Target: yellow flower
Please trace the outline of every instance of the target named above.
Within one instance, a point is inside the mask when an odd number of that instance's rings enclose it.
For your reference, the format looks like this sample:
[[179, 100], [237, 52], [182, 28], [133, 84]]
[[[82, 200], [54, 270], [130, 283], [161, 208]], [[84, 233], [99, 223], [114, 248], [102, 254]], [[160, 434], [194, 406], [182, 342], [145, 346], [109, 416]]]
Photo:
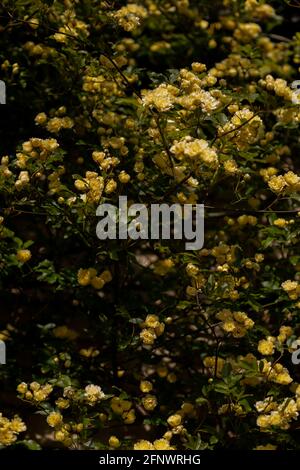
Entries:
[[245, 312], [232, 312], [228, 309], [224, 309], [216, 314], [216, 317], [222, 321], [221, 327], [225, 332], [232, 333], [233, 336], [237, 338], [241, 337], [245, 335], [248, 329], [251, 329], [254, 325], [253, 320], [248, 317]]
[[68, 433], [65, 432], [61, 430], [60, 430], [56, 432], [55, 433], [55, 439], [60, 442], [66, 441], [64, 440], [68, 437]]
[[21, 419], [20, 417], [16, 416], [11, 420], [10, 425], [10, 429], [15, 433], [20, 433], [26, 431], [27, 428], [25, 424]]
[[128, 400], [122, 400], [121, 398], [121, 404], [124, 411], [128, 411], [132, 406], [132, 402]]
[[153, 43], [150, 47], [150, 51], [155, 52], [160, 52], [162, 50], [170, 49], [171, 47], [171, 46], [168, 42], [164, 41], [160, 41]]
[[85, 181], [78, 179], [76, 180], [75, 180], [74, 184], [75, 188], [82, 192], [88, 190], [88, 185]]
[[37, 18], [30, 18], [28, 21], [28, 23], [32, 30], [33, 28], [34, 30], [38, 28], [39, 26], [39, 19]]
[[234, 321], [230, 320], [223, 322], [222, 327], [223, 330], [227, 332], [231, 332], [235, 330], [236, 329], [236, 325]]
[[252, 225], [256, 225], [257, 221], [257, 218], [253, 216], [249, 215], [240, 215], [237, 220], [238, 224], [243, 226], [244, 225], [248, 225], [246, 224]]
[[95, 405], [98, 401], [102, 400], [105, 396], [100, 386], [91, 384], [85, 387], [85, 392], [84, 394], [85, 398], [89, 405]]
[[26, 430], [26, 426], [21, 419], [16, 415], [11, 421], [0, 413], [0, 445], [4, 446], [8, 446], [14, 443], [17, 439], [17, 434], [18, 434]]
[[167, 381], [170, 383], [175, 383], [177, 381], [177, 377], [175, 373], [169, 373], [167, 376]]
[[197, 291], [198, 292], [196, 288], [192, 286], [187, 286], [186, 290], [186, 294], [189, 296], [193, 297], [197, 295]]
[[273, 381], [280, 384], [285, 385], [286, 385], [290, 384], [293, 380], [290, 376], [287, 370], [283, 371], [285, 372], [280, 373], [276, 376], [274, 377]]
[[134, 450], [155, 450], [155, 448], [152, 443], [146, 440], [141, 440], [134, 444]]
[[104, 270], [106, 271], [103, 271], [100, 277], [106, 282], [104, 283], [107, 283], [111, 281], [112, 279], [112, 275], [110, 271], [108, 270]]
[[281, 228], [286, 226], [287, 224], [288, 226], [288, 221], [286, 221], [286, 220], [282, 218], [277, 218], [279, 219], [274, 220], [273, 224], [276, 226]]
[[105, 158], [106, 156], [104, 152], [96, 151], [95, 150], [92, 154], [92, 157], [95, 162], [100, 164]]
[[41, 389], [41, 384], [35, 381], [34, 381], [30, 383], [30, 389], [34, 392], [36, 392]]
[[115, 180], [113, 179], [109, 179], [107, 183], [106, 184], [105, 189], [105, 193], [108, 194], [109, 194], [115, 191], [117, 187], [117, 184]]
[[298, 384], [297, 383], [295, 391], [295, 395], [300, 397], [300, 385]]
[[153, 329], [148, 329], [144, 328], [140, 333], [140, 337], [142, 341], [145, 345], [152, 345], [157, 337]]
[[111, 437], [110, 435], [109, 442], [109, 446], [113, 448], [118, 448], [120, 446], [120, 442], [118, 438], [116, 436], [112, 435]]
[[62, 339], [66, 339], [73, 340], [77, 338], [78, 337], [78, 333], [65, 325], [61, 325], [63, 326], [59, 326], [53, 329], [53, 333], [55, 337]]
[[278, 406], [277, 402], [274, 401], [272, 397], [267, 397], [265, 400], [256, 402], [255, 405], [255, 407], [259, 413], [267, 413], [271, 411], [275, 410], [279, 407]]
[[22, 249], [17, 251], [17, 256], [16, 254], [18, 261], [24, 263], [30, 260], [32, 256], [30, 250], [26, 249]]
[[121, 399], [117, 397], [113, 397], [111, 401], [111, 407], [114, 413], [118, 414], [122, 414], [123, 412], [122, 400]]
[[168, 423], [172, 428], [175, 427], [179, 426], [181, 423], [182, 419], [181, 415], [177, 414], [173, 414], [175, 415], [171, 415], [167, 420]]
[[260, 340], [258, 344], [258, 350], [261, 354], [266, 355], [272, 355], [274, 352], [274, 343], [271, 341], [263, 339], [264, 340]]
[[136, 410], [132, 409], [127, 412], [125, 412], [122, 414], [122, 418], [123, 418], [125, 424], [130, 424], [134, 423], [136, 419], [135, 411]]
[[255, 261], [258, 262], [258, 263], [263, 261], [264, 259], [264, 255], [259, 253], [255, 255]]
[[105, 283], [104, 279], [103, 278], [99, 276], [96, 276], [92, 278], [90, 282], [92, 286], [96, 289], [102, 289], [104, 287]]
[[287, 280], [281, 284], [281, 286], [288, 295], [290, 299], [295, 300], [299, 297], [300, 293], [300, 284], [296, 281]]
[[293, 290], [297, 289], [298, 285], [298, 282], [296, 281], [287, 280], [281, 284], [282, 288], [287, 292], [293, 291]]
[[265, 444], [267, 445], [260, 445], [255, 447], [254, 450], [276, 450], [278, 446], [270, 444]]
[[175, 97], [179, 90], [174, 87], [164, 84], [162, 84], [153, 90], [142, 90], [142, 101], [144, 106], [149, 107], [154, 106], [157, 110], [162, 112], [167, 111], [173, 107], [175, 103]]
[[294, 186], [298, 185], [300, 181], [300, 177], [291, 171], [288, 171], [284, 176], [284, 178], [286, 182], [289, 186]]
[[153, 328], [154, 329], [159, 326], [159, 319], [157, 315], [156, 315], [151, 314], [147, 315], [145, 322], [145, 326], [149, 328]]
[[144, 393], [149, 393], [153, 388], [153, 386], [151, 382], [145, 380], [140, 382], [140, 390]]
[[192, 263], [188, 263], [188, 265], [186, 267], [186, 271], [188, 275], [192, 277], [197, 275], [199, 271], [199, 268], [195, 265]]
[[217, 365], [217, 374], [219, 375], [222, 371], [223, 368], [225, 364], [225, 360], [222, 358], [218, 357], [216, 361], [216, 358], [212, 356], [208, 356], [204, 358], [203, 362], [205, 367], [214, 370], [216, 363]]
[[128, 174], [123, 170], [124, 171], [121, 171], [118, 177], [119, 181], [123, 184], [127, 184], [130, 180], [130, 175]]
[[238, 172], [238, 168], [237, 163], [233, 160], [226, 160], [223, 165], [226, 172], [230, 174], [234, 174]]
[[287, 184], [283, 176], [272, 176], [268, 182], [268, 185], [272, 191], [278, 193], [282, 192]]
[[123, 400], [118, 397], [113, 397], [111, 401], [111, 407], [114, 412], [114, 413], [122, 415], [124, 411], [129, 411], [132, 405], [132, 403], [131, 402], [127, 400]]
[[269, 425], [272, 426], [281, 426], [283, 421], [282, 415], [277, 411], [272, 411], [269, 417]]
[[206, 65], [202, 63], [196, 62], [194, 62], [191, 64], [193, 72], [200, 73], [205, 71], [206, 69]]
[[47, 423], [52, 427], [57, 427], [61, 425], [63, 421], [63, 419], [62, 415], [58, 412], [52, 412], [48, 415], [47, 419]]
[[270, 425], [269, 421], [269, 417], [266, 415], [260, 415], [259, 417], [258, 415], [257, 421], [257, 425], [262, 428], [265, 428], [269, 426]]
[[155, 331], [156, 336], [159, 336], [163, 334], [165, 327], [164, 323], [160, 322], [162, 323], [159, 323], [157, 327], [156, 327], [154, 331]]
[[61, 397], [57, 399], [55, 403], [56, 403], [57, 407], [61, 409], [67, 409], [70, 405], [70, 404], [69, 400], [68, 400], [64, 398]]
[[28, 387], [26, 383], [24, 382], [20, 383], [17, 387], [17, 391], [22, 394], [25, 394], [28, 389]]
[[47, 121], [47, 115], [43, 112], [41, 113], [39, 113], [35, 118], [36, 125], [37, 124], [42, 125], [46, 123]]
[[187, 415], [193, 415], [195, 408], [193, 404], [188, 402], [184, 402], [181, 407], [182, 412]]
[[90, 357], [94, 357], [98, 356], [100, 352], [96, 349], [94, 347], [90, 347], [88, 348], [84, 348], [80, 349], [79, 354], [84, 357], [88, 358]]
[[223, 404], [218, 410], [218, 414], [221, 415], [230, 413], [234, 413], [237, 416], [243, 415], [244, 413], [244, 411], [241, 405], [235, 404]]
[[30, 392], [28, 390], [25, 394], [25, 398], [29, 400], [33, 398], [34, 400], [38, 402], [45, 401], [53, 390], [53, 388], [50, 384], [42, 385], [36, 382], [32, 382], [29, 387], [33, 390], [33, 394]]
[[140, 24], [141, 19], [146, 18], [148, 12], [144, 7], [137, 4], [131, 3], [124, 6], [117, 11], [113, 15], [116, 20], [121, 27], [126, 31], [132, 31], [136, 29]]
[[168, 373], [168, 368], [162, 364], [157, 366], [157, 373], [159, 376], [159, 377], [163, 378], [167, 377]]
[[78, 283], [82, 286], [88, 286], [91, 280], [91, 275], [89, 270], [80, 268], [77, 275]]
[[164, 438], [162, 438], [154, 441], [153, 445], [155, 450], [172, 450], [175, 448], [171, 446], [168, 440]]
[[279, 334], [277, 337], [278, 341], [282, 343], [283, 343], [293, 334], [293, 330], [291, 327], [282, 325], [279, 330]]
[[294, 399], [286, 398], [280, 405], [277, 409], [281, 412], [285, 419], [289, 420], [293, 419], [297, 419], [299, 414], [298, 412], [297, 405], [296, 401]]
[[208, 142], [202, 139], [194, 139], [190, 136], [185, 136], [182, 140], [178, 141], [174, 141], [173, 145], [170, 150], [177, 157], [175, 158], [181, 159], [200, 160], [206, 165], [214, 169], [218, 167], [218, 157], [215, 149], [209, 147]]
[[153, 411], [157, 405], [157, 399], [155, 396], [151, 395], [147, 395], [147, 396], [142, 398], [142, 403], [144, 407], [147, 411]]
[[292, 327], [288, 326], [282, 325], [279, 330], [280, 332], [280, 334], [287, 336], [285, 337], [289, 337], [293, 334], [293, 330]]

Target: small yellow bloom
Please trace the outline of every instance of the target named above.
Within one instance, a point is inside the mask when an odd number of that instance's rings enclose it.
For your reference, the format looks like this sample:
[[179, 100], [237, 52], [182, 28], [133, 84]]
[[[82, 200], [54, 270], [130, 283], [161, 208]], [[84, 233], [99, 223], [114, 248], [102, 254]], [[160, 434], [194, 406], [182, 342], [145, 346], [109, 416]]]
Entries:
[[63, 339], [74, 340], [78, 337], [78, 333], [75, 330], [71, 329], [65, 325], [60, 325], [62, 326], [57, 326], [57, 327], [53, 329], [53, 335], [58, 338]]
[[277, 218], [279, 219], [274, 220], [273, 224], [276, 226], [281, 228], [286, 226], [287, 224], [288, 226], [288, 221], [286, 221], [286, 220], [282, 218]]
[[127, 184], [130, 180], [130, 175], [124, 171], [121, 171], [118, 177], [119, 181], [123, 184]]
[[27, 392], [28, 388], [27, 384], [24, 382], [20, 383], [17, 387], [17, 391], [22, 394], [25, 394]]
[[177, 414], [173, 414], [175, 415], [171, 415], [167, 420], [168, 423], [172, 428], [175, 427], [179, 426], [181, 423], [182, 419], [181, 415]]
[[170, 444], [168, 440], [164, 438], [162, 438], [154, 441], [153, 445], [154, 445], [155, 450], [170, 450], [174, 449], [174, 448], [170, 446]]
[[132, 424], [134, 423], [136, 419], [135, 411], [136, 410], [132, 409], [127, 412], [127, 411], [122, 414], [122, 418], [123, 418], [125, 424]]
[[90, 282], [93, 287], [98, 290], [103, 288], [105, 284], [105, 283], [104, 279], [99, 276], [96, 276], [92, 278], [91, 282]]
[[106, 282], [104, 283], [107, 283], [111, 281], [112, 279], [112, 275], [110, 271], [108, 270], [104, 270], [106, 271], [103, 271], [100, 277]]
[[145, 326], [149, 328], [153, 328], [154, 329], [159, 326], [159, 320], [158, 316], [153, 314], [148, 314], [145, 321]]
[[61, 425], [63, 421], [63, 419], [62, 415], [58, 412], [52, 412], [48, 415], [47, 419], [47, 423], [52, 427], [56, 427]]
[[60, 442], [66, 441], [64, 440], [67, 438], [68, 434], [65, 432], [61, 430], [60, 430], [56, 432], [55, 433], [55, 439]]
[[145, 345], [152, 345], [157, 337], [153, 329], [146, 329], [146, 328], [142, 330], [140, 334], [140, 337], [142, 341]]
[[155, 449], [152, 443], [146, 440], [141, 440], [134, 444], [134, 450], [155, 450]]
[[17, 251], [17, 256], [16, 254], [18, 261], [24, 263], [30, 260], [32, 256], [30, 250], [26, 249], [22, 249]]
[[257, 425], [262, 428], [265, 428], [269, 426], [270, 425], [269, 421], [269, 417], [266, 415], [260, 415], [259, 417], [258, 415], [257, 421]]
[[286, 181], [283, 176], [279, 175], [281, 176], [272, 176], [268, 182], [268, 185], [273, 192], [277, 193], [281, 193], [284, 189], [287, 184]]
[[153, 411], [157, 405], [157, 400], [155, 396], [153, 395], [147, 395], [147, 396], [142, 398], [142, 403], [144, 407], [147, 411]]
[[188, 263], [188, 265], [186, 267], [186, 271], [188, 275], [188, 276], [192, 277], [197, 275], [199, 271], [199, 268], [195, 265], [192, 263]]
[[70, 405], [70, 404], [69, 400], [61, 397], [57, 399], [55, 403], [56, 403], [57, 407], [61, 409], [67, 409]]
[[274, 343], [271, 341], [263, 339], [264, 340], [260, 340], [258, 344], [258, 350], [261, 354], [266, 355], [272, 355], [274, 352]]
[[153, 386], [151, 382], [144, 380], [146, 381], [141, 381], [140, 384], [140, 390], [144, 393], [149, 393], [153, 388]]
[[118, 448], [120, 446], [120, 442], [118, 438], [116, 436], [112, 435], [111, 437], [110, 435], [109, 442], [109, 446], [113, 448]]
[[43, 112], [41, 113], [39, 113], [35, 118], [36, 125], [37, 124], [42, 125], [46, 123], [47, 121], [47, 115]]

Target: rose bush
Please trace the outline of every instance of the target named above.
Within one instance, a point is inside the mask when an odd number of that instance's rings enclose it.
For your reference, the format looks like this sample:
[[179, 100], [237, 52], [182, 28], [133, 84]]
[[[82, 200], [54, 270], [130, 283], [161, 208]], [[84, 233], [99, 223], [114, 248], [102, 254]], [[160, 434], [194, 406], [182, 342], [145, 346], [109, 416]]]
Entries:
[[[2, 391], [0, 446], [26, 446], [33, 449], [64, 446], [74, 449], [299, 449], [300, 370], [290, 357], [299, 346], [300, 269], [299, 240], [299, 135], [300, 107], [291, 83], [299, 78], [300, 36], [295, 30], [296, 4], [250, 0], [197, 1], [185, 0], [100, 1], [96, 0], [2, 0], [0, 8], [1, 78], [7, 85], [7, 106], [1, 106], [0, 233], [1, 339], [7, 346], [7, 365], [0, 368]], [[96, 207], [105, 202], [117, 205], [119, 195], [126, 195], [130, 203], [205, 204], [205, 246], [200, 250], [186, 251], [181, 240], [99, 240], [96, 235]], [[37, 437], [29, 417], [37, 412], [48, 440]]]

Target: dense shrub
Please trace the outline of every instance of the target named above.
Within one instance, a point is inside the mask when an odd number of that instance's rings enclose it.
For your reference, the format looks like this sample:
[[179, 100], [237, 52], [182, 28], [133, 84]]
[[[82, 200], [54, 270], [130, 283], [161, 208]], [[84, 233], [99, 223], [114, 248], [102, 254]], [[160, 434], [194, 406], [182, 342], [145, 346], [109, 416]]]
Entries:
[[[251, 0], [143, 0], [134, 2], [86, 0], [2, 0], [0, 10], [1, 78], [7, 85], [7, 106], [1, 105], [0, 234], [1, 339], [7, 344], [7, 365], [1, 367], [2, 403], [0, 422], [0, 445], [6, 446], [134, 449], [299, 448], [300, 370], [291, 355], [300, 346], [299, 315], [300, 300], [299, 209], [300, 178], [297, 174], [300, 112], [296, 93], [290, 85], [299, 78], [300, 36], [296, 34], [297, 4]], [[99, 240], [96, 235], [96, 207], [104, 202], [117, 205], [119, 195], [126, 195], [130, 203], [205, 203], [205, 244], [201, 250], [187, 251], [182, 240]], [[50, 440], [37, 435], [32, 415], [37, 412], [44, 436], [53, 430]]]

